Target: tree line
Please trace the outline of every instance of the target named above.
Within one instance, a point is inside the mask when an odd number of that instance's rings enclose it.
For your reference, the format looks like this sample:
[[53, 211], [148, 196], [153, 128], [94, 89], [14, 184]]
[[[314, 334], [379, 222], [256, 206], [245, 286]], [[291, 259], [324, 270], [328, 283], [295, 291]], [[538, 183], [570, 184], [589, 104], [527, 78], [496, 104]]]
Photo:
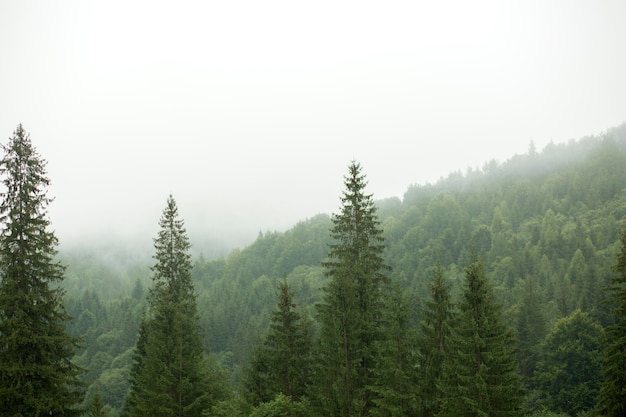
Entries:
[[[366, 191], [366, 177], [356, 161], [349, 165], [339, 214], [318, 216], [283, 234], [263, 233], [251, 247], [231, 253], [227, 259], [191, 261], [188, 238], [172, 195], [167, 199], [155, 245], [154, 263], [149, 272], [135, 281], [129, 297], [102, 302], [94, 290], [72, 295], [64, 305], [64, 267], [56, 259], [56, 238], [48, 230], [45, 161], [37, 154], [22, 126], [18, 126], [0, 162], [5, 188], [2, 205], [0, 312], [0, 392], [2, 415], [93, 415], [337, 416], [480, 415], [590, 415], [594, 410], [605, 415], [623, 415], [624, 364], [623, 351], [626, 232], [620, 242], [597, 248], [620, 232], [610, 229], [625, 218], [618, 205], [625, 188], [607, 174], [604, 182], [597, 179], [597, 198], [578, 202], [576, 186], [560, 196], [558, 180], [547, 167], [548, 178], [525, 178], [523, 185], [517, 183], [516, 164], [485, 167], [485, 174], [452, 175], [438, 184], [449, 191], [441, 193], [428, 187], [411, 187], [402, 201], [376, 202]], [[527, 190], [519, 204], [507, 203], [506, 188]], [[488, 225], [477, 200], [497, 201]], [[611, 157], [619, 174], [625, 153], [605, 152], [601, 164]], [[509, 179], [490, 188], [489, 169]], [[550, 259], [572, 256], [555, 274]], [[533, 188], [533, 181], [556, 194], [550, 200]], [[599, 228], [592, 213], [612, 210]], [[607, 141], [602, 146], [620, 150], [625, 142]], [[610, 275], [604, 274], [617, 252], [619, 261]], [[483, 195], [468, 191], [472, 182], [482, 185]], [[402, 222], [418, 218], [414, 226], [401, 232]], [[572, 228], [568, 225], [567, 209], [576, 216]], [[542, 221], [525, 214], [544, 211]], [[607, 287], [606, 298], [597, 294], [600, 287]]]

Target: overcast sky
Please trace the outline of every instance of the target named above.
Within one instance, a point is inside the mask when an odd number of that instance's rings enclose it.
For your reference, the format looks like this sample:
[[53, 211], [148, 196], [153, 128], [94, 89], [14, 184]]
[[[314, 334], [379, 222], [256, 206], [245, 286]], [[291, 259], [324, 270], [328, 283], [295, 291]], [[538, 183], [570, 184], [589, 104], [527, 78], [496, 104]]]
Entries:
[[177, 201], [192, 241], [211, 235], [253, 239], [260, 230], [283, 230], [315, 214], [337, 212], [347, 166], [353, 158], [362, 164], [375, 198], [401, 197], [410, 184], [432, 182], [452, 171], [481, 166], [490, 159], [502, 161], [527, 150], [532, 140], [539, 151], [550, 141], [557, 143], [599, 133], [626, 120], [626, 1], [405, 1], [153, 1], [53, 1], [3, 0], [0, 4], [0, 140], [6, 141], [21, 122], [48, 165], [51, 195], [57, 198], [50, 209], [52, 223], [62, 243], [87, 241], [100, 231], [118, 236], [153, 238], [169, 192]]

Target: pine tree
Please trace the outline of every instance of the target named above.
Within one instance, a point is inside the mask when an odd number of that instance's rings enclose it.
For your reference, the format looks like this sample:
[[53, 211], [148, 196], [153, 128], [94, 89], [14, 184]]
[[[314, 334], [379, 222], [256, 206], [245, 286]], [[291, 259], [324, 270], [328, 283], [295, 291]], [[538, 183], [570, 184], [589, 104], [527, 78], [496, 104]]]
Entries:
[[387, 301], [388, 311], [385, 311], [386, 317], [384, 324], [386, 336], [377, 342], [377, 362], [374, 372], [375, 382], [371, 388], [375, 396], [373, 400], [375, 407], [368, 413], [373, 417], [403, 417], [416, 415], [417, 409], [417, 402], [415, 373], [417, 360], [416, 353], [416, 331], [411, 325], [411, 314], [408, 301], [398, 285], [395, 281]]
[[519, 349], [520, 369], [520, 373], [524, 378], [524, 382], [528, 384], [532, 379], [537, 364], [539, 353], [539, 347], [547, 332], [544, 314], [540, 296], [535, 289], [533, 280], [530, 277], [525, 284], [525, 292], [519, 309], [517, 325], [517, 336]]
[[450, 342], [454, 349], [446, 359], [443, 366], [443, 376], [440, 386], [443, 393], [443, 398], [438, 416], [469, 416], [500, 417], [521, 415], [522, 392], [521, 379], [517, 373], [518, 365], [514, 348], [515, 344], [511, 332], [507, 330], [502, 321], [501, 308], [494, 300], [493, 291], [484, 273], [481, 261], [475, 260], [465, 269], [465, 286], [460, 300], [458, 321], [453, 325]]
[[309, 382], [311, 362], [311, 344], [310, 331], [298, 312], [294, 310], [298, 307], [293, 301], [287, 282], [285, 281], [279, 284], [279, 298], [277, 308], [272, 314], [269, 334], [265, 342], [265, 346], [269, 360], [270, 370], [270, 375], [274, 379], [276, 391], [294, 399], [304, 396]]
[[0, 414], [32, 416], [47, 415], [71, 416], [81, 414], [77, 407], [82, 400], [82, 390], [78, 380], [79, 368], [70, 361], [77, 349], [79, 340], [68, 333], [66, 326], [70, 319], [63, 304], [64, 292], [59, 285], [64, 278], [65, 267], [54, 260], [58, 242], [54, 233], [48, 230], [50, 222], [47, 216], [47, 208], [52, 199], [47, 196], [46, 187], [50, 184], [46, 174], [45, 161], [40, 157], [23, 127], [19, 125], [7, 145], [1, 147], [5, 154], [0, 163], [0, 172], [4, 188], [0, 205], [0, 221], [2, 225], [0, 236], [0, 404]]
[[616, 273], [612, 278], [609, 290], [612, 301], [615, 307], [613, 311], [617, 322], [606, 328], [606, 345], [603, 363], [603, 375], [604, 379], [601, 388], [598, 408], [600, 413], [607, 416], [616, 417], [626, 415], [626, 228], [621, 236], [621, 246], [614, 269]]
[[89, 417], [105, 417], [106, 415], [105, 407], [102, 398], [101, 392], [98, 389], [93, 396], [93, 397], [88, 408], [87, 415]]
[[261, 345], [256, 349], [247, 378], [246, 384], [249, 394], [251, 405], [255, 406], [263, 402], [268, 402], [274, 399], [278, 394], [282, 394], [294, 400], [304, 397], [309, 384], [311, 369], [311, 338], [309, 326], [295, 310], [298, 306], [293, 302], [293, 298], [286, 280], [279, 283], [277, 308], [272, 312], [269, 333]]
[[265, 340], [261, 340], [255, 347], [248, 367], [245, 372], [244, 378], [242, 383], [245, 396], [245, 400], [251, 406], [255, 407], [262, 403], [269, 402], [275, 397], [276, 393], [270, 375], [270, 370], [269, 359], [267, 356], [267, 351], [264, 345]]
[[131, 387], [124, 411], [128, 416], [171, 416], [198, 415], [215, 403], [216, 398], [211, 377], [211, 370], [205, 358], [202, 340], [202, 333], [199, 327], [195, 293], [191, 275], [192, 262], [189, 253], [190, 246], [183, 223], [178, 217], [178, 209], [171, 195], [159, 223], [161, 230], [154, 241], [156, 262], [152, 269], [153, 286], [150, 293], [150, 311], [141, 324], [135, 357], [131, 373]]
[[375, 382], [376, 352], [377, 342], [383, 340], [384, 294], [390, 280], [385, 273], [389, 268], [384, 263], [382, 256], [385, 246], [372, 196], [364, 193], [366, 182], [360, 165], [354, 162], [349, 167], [349, 175], [345, 178], [341, 212], [332, 216], [333, 225], [330, 234], [334, 242], [330, 246], [328, 260], [323, 263], [330, 281], [324, 289], [323, 300], [318, 306], [318, 321], [321, 326], [316, 361], [315, 382], [316, 400], [321, 416], [351, 416], [364, 415], [374, 407], [374, 395], [371, 389]]
[[450, 284], [446, 282], [442, 268], [439, 264], [436, 269], [430, 286], [431, 298], [426, 304], [421, 325], [422, 334], [418, 343], [420, 354], [419, 382], [420, 386], [420, 409], [419, 416], [435, 416], [439, 411], [442, 398], [442, 394], [438, 387], [440, 386], [444, 360], [450, 353], [451, 348], [450, 344], [451, 326], [454, 306], [451, 299]]

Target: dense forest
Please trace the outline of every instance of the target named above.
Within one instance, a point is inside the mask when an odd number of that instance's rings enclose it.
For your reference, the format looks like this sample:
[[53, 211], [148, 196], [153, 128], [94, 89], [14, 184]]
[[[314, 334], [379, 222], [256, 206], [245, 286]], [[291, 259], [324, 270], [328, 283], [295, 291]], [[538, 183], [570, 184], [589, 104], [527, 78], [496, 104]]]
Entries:
[[[611, 336], [619, 331], [615, 305], [623, 297], [626, 213], [626, 124], [599, 135], [537, 149], [531, 144], [527, 153], [451, 174], [435, 183], [410, 185], [402, 198], [376, 200], [367, 194], [366, 168], [351, 164], [340, 213], [316, 215], [283, 232], [263, 231], [253, 243], [217, 259], [190, 258], [188, 269], [195, 306], [189, 307], [198, 323], [205, 356], [198, 366], [205, 370], [202, 385], [212, 392], [195, 415], [226, 416], [372, 415], [377, 416], [439, 415], [508, 415], [561, 416], [622, 415], [624, 407], [611, 409], [601, 400], [611, 397], [603, 383], [613, 362], [626, 362], [619, 352], [608, 359]], [[72, 361], [85, 371], [78, 375], [85, 389], [82, 406], [90, 416], [128, 416], [128, 398], [139, 378], [138, 352], [146, 349], [148, 319], [160, 311], [156, 268], [162, 262], [157, 251], [154, 262], [134, 261], [132, 253], [103, 254], [96, 251], [75, 250], [58, 253], [58, 260], [67, 267], [63, 282], [70, 337], [81, 339]], [[338, 321], [346, 311], [334, 310], [351, 290], [359, 301], [342, 323], [343, 329], [360, 322], [352, 331], [358, 366], [334, 369]], [[347, 247], [360, 239], [351, 235], [352, 219], [361, 207], [366, 219], [365, 266], [353, 262]], [[322, 376], [333, 372], [352, 383], [325, 389]], [[357, 289], [341, 284], [347, 269], [353, 274], [366, 269]], [[471, 354], [479, 350], [488, 366], [473, 368]]]

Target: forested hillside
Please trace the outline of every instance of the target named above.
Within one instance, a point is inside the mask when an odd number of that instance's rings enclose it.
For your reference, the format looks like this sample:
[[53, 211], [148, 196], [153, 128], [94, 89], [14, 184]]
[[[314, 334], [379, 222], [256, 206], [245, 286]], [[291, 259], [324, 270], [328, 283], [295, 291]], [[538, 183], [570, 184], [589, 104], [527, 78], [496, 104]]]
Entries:
[[[585, 381], [599, 381], [602, 329], [613, 322], [610, 304], [604, 303], [620, 246], [620, 237], [626, 225], [626, 124], [599, 135], [537, 150], [531, 145], [528, 152], [501, 163], [493, 161], [482, 167], [453, 173], [434, 184], [410, 185], [403, 197], [375, 201], [386, 248], [381, 256], [390, 267], [389, 278], [398, 283], [409, 308], [407, 315], [410, 327], [417, 332], [431, 293], [432, 278], [440, 273], [449, 284], [453, 300], [461, 296], [466, 269], [478, 257], [502, 310], [502, 318], [515, 337], [524, 385], [529, 392], [525, 405], [531, 410], [546, 410], [573, 415], [593, 409], [599, 386], [588, 386], [580, 404], [564, 403], [567, 391], [578, 389], [575, 381], [557, 376], [553, 352], [584, 331], [590, 346], [579, 362], [592, 364], [580, 370]], [[218, 259], [195, 259], [192, 274], [201, 326], [206, 332], [205, 346], [230, 380], [231, 386], [240, 394], [256, 351], [268, 332], [279, 293], [279, 284], [285, 280], [303, 319], [309, 323], [313, 336], [319, 329], [314, 305], [322, 300], [322, 288], [329, 282], [322, 263], [328, 257], [332, 222], [329, 214], [320, 214], [297, 224], [285, 232], [262, 232], [252, 244]], [[86, 404], [93, 404], [106, 415], [115, 416], [120, 412], [126, 392], [139, 323], [146, 309], [147, 265], [120, 258], [120, 268], [111, 268], [101, 256], [61, 252], [61, 259], [68, 267], [66, 282], [68, 312], [74, 317], [71, 334], [84, 337], [83, 347], [76, 356], [76, 363], [88, 370], [83, 378], [88, 388]]]

